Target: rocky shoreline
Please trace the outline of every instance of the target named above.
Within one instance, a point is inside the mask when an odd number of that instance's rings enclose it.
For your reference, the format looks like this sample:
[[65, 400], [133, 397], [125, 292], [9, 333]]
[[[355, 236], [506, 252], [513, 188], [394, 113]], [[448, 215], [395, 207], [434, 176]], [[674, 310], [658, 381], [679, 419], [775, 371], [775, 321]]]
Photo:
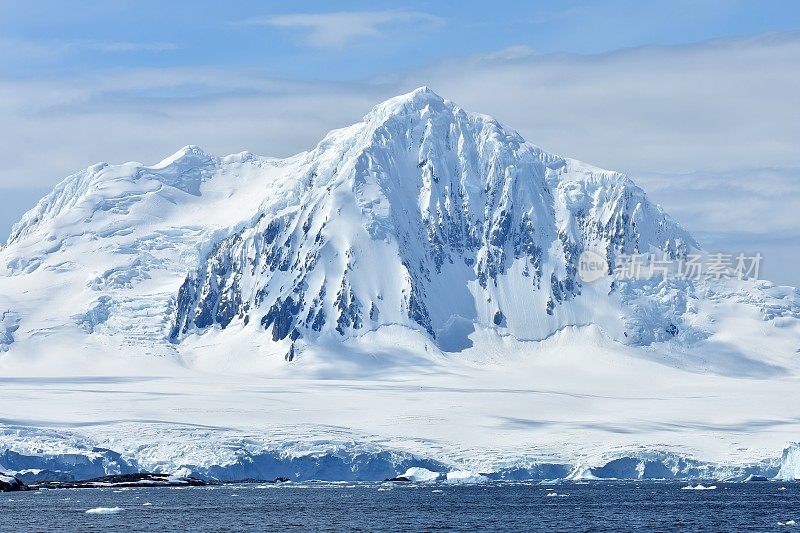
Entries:
[[30, 490], [30, 487], [14, 476], [8, 475], [0, 472], [0, 492], [10, 492], [23, 491]]
[[[0, 492], [11, 492], [47, 489], [94, 488], [135, 488], [187, 486], [196, 486], [219, 485], [224, 483], [217, 481], [208, 481], [192, 477], [177, 477], [166, 474], [156, 473], [138, 473], [111, 475], [84, 480], [72, 481], [51, 481], [35, 483], [29, 485], [12, 475], [0, 473]], [[272, 480], [244, 480], [236, 483], [277, 483], [288, 482], [289, 478], [279, 477]]]

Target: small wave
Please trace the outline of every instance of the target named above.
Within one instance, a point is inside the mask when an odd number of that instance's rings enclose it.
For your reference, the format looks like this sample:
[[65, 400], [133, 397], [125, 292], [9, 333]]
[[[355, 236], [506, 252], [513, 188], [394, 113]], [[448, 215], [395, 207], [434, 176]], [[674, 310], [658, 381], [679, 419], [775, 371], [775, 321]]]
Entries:
[[789, 520], [785, 522], [782, 522], [778, 521], [778, 525], [785, 526], [792, 526], [796, 525], [796, 524], [795, 520]]

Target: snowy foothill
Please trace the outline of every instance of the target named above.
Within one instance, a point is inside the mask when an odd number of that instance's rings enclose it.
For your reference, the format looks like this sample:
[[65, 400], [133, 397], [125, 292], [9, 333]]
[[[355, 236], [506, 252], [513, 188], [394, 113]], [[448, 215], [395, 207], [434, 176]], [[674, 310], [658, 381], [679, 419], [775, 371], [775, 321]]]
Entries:
[[464, 483], [492, 480], [695, 479], [800, 479], [800, 356], [800, 292], [761, 280], [728, 278], [615, 280], [609, 273], [587, 282], [577, 273], [582, 252], [592, 250], [610, 263], [627, 254], [654, 252], [679, 260], [703, 247], [627, 176], [543, 151], [491, 117], [468, 112], [425, 87], [377, 105], [357, 124], [330, 132], [314, 149], [281, 160], [243, 152], [221, 158], [189, 145], [157, 164], [97, 164], [66, 178], [16, 224], [0, 255], [0, 468], [26, 482], [63, 481], [142, 471], [213, 480], [382, 480], [396, 477]]

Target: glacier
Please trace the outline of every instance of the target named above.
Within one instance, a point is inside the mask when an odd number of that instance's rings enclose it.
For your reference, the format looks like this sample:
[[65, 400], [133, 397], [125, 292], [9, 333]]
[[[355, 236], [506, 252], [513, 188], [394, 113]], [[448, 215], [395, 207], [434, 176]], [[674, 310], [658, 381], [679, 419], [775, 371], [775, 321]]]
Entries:
[[627, 176], [543, 151], [491, 117], [468, 112], [425, 87], [376, 105], [361, 122], [329, 133], [314, 149], [283, 159], [240, 153], [218, 158], [191, 144], [155, 165], [99, 163], [66, 178], [16, 223], [0, 253], [0, 469], [17, 473], [23, 481], [81, 479], [116, 473], [185, 471], [209, 479], [379, 480], [425, 469], [456, 480], [511, 479], [798, 478], [797, 437], [800, 427], [800, 291], [761, 280], [728, 278], [615, 280], [609, 273], [591, 284], [580, 279], [577, 262], [582, 252], [593, 249], [611, 264], [622, 254], [657, 252], [676, 261], [702, 249], [700, 244]]

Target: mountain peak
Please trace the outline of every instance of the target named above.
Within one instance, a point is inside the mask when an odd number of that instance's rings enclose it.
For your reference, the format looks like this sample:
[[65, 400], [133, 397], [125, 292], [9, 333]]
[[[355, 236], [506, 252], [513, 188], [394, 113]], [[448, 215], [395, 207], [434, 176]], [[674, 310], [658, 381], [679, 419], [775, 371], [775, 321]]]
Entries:
[[162, 169], [174, 164], [179, 163], [183, 166], [187, 165], [195, 166], [199, 164], [204, 164], [216, 158], [206, 152], [196, 145], [187, 145], [150, 168], [157, 169]]
[[402, 99], [406, 99], [410, 101], [418, 101], [426, 99], [431, 99], [439, 101], [445, 101], [442, 97], [435, 92], [428, 86], [420, 86], [412, 91], [397, 96], [396, 98]]
[[417, 88], [410, 92], [405, 95], [412, 98], [416, 98], [425, 97], [441, 100], [444, 99], [433, 90], [433, 89], [426, 85]]
[[664, 338], [677, 328], [684, 331], [682, 317], [658, 303], [662, 317], [639, 325], [634, 305], [618, 307], [610, 280], [586, 287], [578, 276], [578, 261], [583, 249], [600, 249], [611, 265], [617, 255], [657, 249], [673, 254], [685, 253], [694, 240], [616, 175], [609, 179], [585, 179], [603, 171], [543, 152], [488, 116], [469, 113], [424, 86], [376, 105], [361, 123], [332, 132], [303, 159], [301, 186], [273, 205], [262, 204], [260, 215], [216, 242], [194, 272], [188, 274], [178, 293], [169, 338], [174, 342], [214, 327], [256, 327], [269, 331], [273, 342], [316, 342], [321, 336], [348, 337], [389, 325], [402, 325], [420, 332], [445, 351], [458, 351], [470, 345], [469, 334], [477, 328], [492, 329], [522, 339], [543, 339], [570, 325], [597, 324], [615, 338], [644, 345]]
[[390, 98], [375, 106], [365, 118], [367, 120], [374, 118], [385, 118], [389, 116], [407, 114], [411, 112], [418, 113], [428, 108], [432, 111], [439, 111], [443, 110], [447, 107], [454, 108], [454, 104], [444, 99], [427, 86], [422, 86], [410, 92]]

